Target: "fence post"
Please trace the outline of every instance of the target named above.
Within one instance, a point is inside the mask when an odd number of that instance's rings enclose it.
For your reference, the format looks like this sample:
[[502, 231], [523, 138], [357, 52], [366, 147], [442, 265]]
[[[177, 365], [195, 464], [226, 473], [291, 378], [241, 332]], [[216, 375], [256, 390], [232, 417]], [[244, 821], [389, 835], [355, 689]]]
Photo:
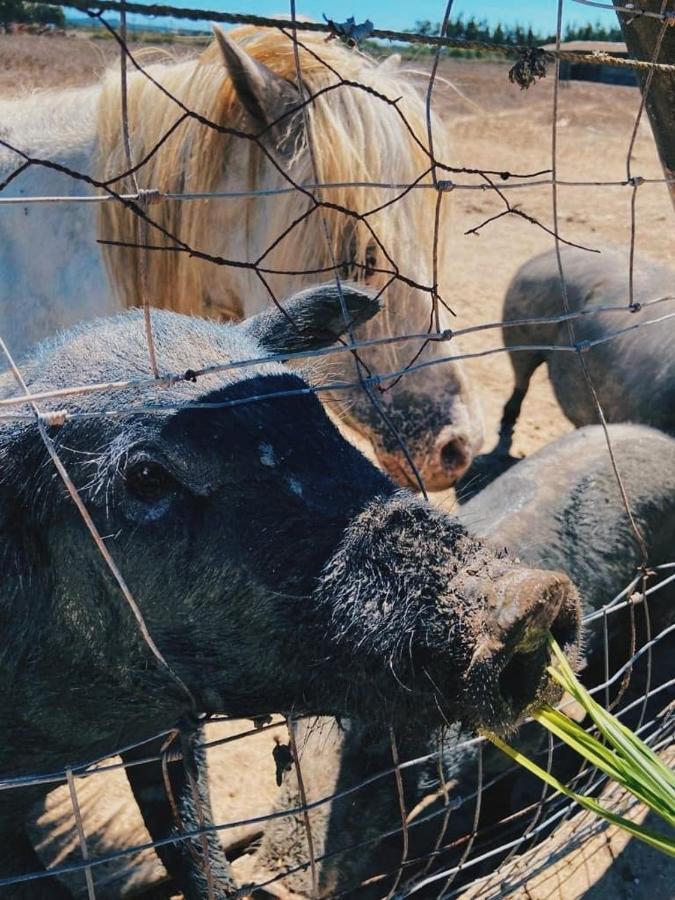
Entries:
[[[646, 107], [665, 176], [669, 178], [675, 178], [675, 73], [655, 71], [647, 97]], [[617, 16], [631, 57], [641, 60], [652, 60], [657, 39], [663, 26], [660, 19], [617, 11]], [[675, 63], [675, 25], [667, 28], [659, 56], [658, 62]], [[641, 0], [639, 7], [652, 12], [661, 12], [662, 0]], [[638, 73], [640, 88], [644, 91], [647, 72], [640, 69]], [[675, 182], [668, 185], [673, 205], [675, 209]], [[615, 7], [626, 6], [623, 0], [612, 0]]]

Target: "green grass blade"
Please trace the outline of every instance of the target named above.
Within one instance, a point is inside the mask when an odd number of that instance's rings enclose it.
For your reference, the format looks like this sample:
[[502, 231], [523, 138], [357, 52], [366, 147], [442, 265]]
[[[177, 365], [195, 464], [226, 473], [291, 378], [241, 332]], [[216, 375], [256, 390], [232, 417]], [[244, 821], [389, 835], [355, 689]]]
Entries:
[[554, 734], [591, 764], [628, 790], [675, 828], [675, 814], [673, 810], [659, 793], [654, 793], [650, 786], [635, 776], [630, 764], [625, 760], [585, 731], [575, 722], [569, 719], [560, 712], [549, 707], [545, 707], [533, 714], [533, 718]]
[[614, 813], [602, 806], [597, 800], [577, 793], [567, 787], [546, 770], [542, 768], [497, 736], [492, 734], [484, 734], [492, 743], [512, 759], [527, 769], [557, 791], [578, 803], [582, 807], [600, 816], [612, 824], [616, 825], [645, 843], [675, 858], [675, 839], [663, 836]]
[[601, 732], [617, 753], [624, 757], [628, 765], [635, 773], [639, 781], [645, 783], [653, 793], [660, 797], [665, 807], [675, 815], [675, 775], [649, 747], [613, 716], [597, 703], [585, 688], [580, 684], [561, 650], [555, 641], [551, 638], [550, 643], [558, 668], [549, 667], [549, 674], [585, 709]]
[[578, 753], [587, 759], [589, 763], [603, 771], [612, 778], [625, 778], [625, 773], [621, 765], [622, 760], [618, 759], [607, 747], [596, 740], [579, 726], [560, 712], [549, 707], [545, 707], [533, 713], [533, 718], [545, 727]]

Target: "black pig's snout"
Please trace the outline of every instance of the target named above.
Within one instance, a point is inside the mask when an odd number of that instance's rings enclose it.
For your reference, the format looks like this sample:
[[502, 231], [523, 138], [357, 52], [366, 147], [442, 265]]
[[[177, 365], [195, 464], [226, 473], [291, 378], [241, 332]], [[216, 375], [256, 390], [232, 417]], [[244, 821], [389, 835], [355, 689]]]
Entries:
[[500, 729], [514, 725], [525, 711], [537, 701], [554, 701], [559, 693], [545, 672], [550, 659], [548, 637], [551, 633], [574, 665], [579, 651], [581, 613], [578, 595], [571, 581], [564, 574], [539, 570], [515, 569], [503, 575], [496, 583], [490, 597], [485, 632], [478, 641], [467, 672], [466, 686], [475, 703], [480, 724]]
[[563, 645], [577, 640], [579, 624], [579, 610], [576, 592], [569, 578], [561, 573], [536, 570], [515, 570], [504, 575], [500, 581], [494, 621], [491, 628], [505, 645], [514, 647], [517, 652], [529, 652], [547, 642], [549, 631]]

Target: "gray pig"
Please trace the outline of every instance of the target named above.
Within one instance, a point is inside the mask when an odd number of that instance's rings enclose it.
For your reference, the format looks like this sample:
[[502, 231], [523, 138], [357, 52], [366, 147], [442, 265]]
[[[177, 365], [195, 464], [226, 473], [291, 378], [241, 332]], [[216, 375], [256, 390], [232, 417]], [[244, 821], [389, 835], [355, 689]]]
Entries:
[[[513, 723], [536, 697], [548, 695], [546, 634], [550, 628], [574, 660], [578, 638], [578, 596], [567, 576], [523, 567], [475, 540], [460, 523], [397, 487], [340, 436], [302, 376], [273, 361], [196, 376], [203, 367], [328, 345], [345, 330], [335, 287], [325, 286], [296, 295], [287, 306], [231, 326], [160, 312], [152, 313], [161, 370], [186, 374], [160, 389], [148, 382], [147, 350], [140, 311], [84, 325], [43, 345], [21, 366], [30, 392], [43, 393], [83, 383], [141, 379], [129, 388], [68, 396], [66, 421], [49, 426], [57, 450], [135, 598], [168, 669], [157, 661], [51, 463], [31, 417], [0, 419], [0, 554], [2, 603], [0, 769], [4, 779], [65, 770], [65, 766], [108, 754], [183, 723], [185, 731], [214, 712], [253, 718], [274, 711], [335, 716], [346, 715], [425, 733], [445, 719], [502, 729]], [[174, 835], [172, 805], [186, 830], [210, 821], [203, 763], [187, 738], [182, 745], [187, 765], [172, 773], [174, 805], [164, 793], [160, 766], [134, 766], [128, 773], [153, 840]], [[8, 898], [62, 898], [68, 894], [56, 878], [44, 876], [22, 824], [28, 809], [51, 785], [19, 785], [4, 791], [0, 817], [0, 887]], [[160, 853], [188, 899], [206, 896], [209, 867], [215, 896], [226, 897], [233, 887], [229, 869], [212, 831], [207, 852], [200, 837], [161, 846]], [[357, 325], [376, 313], [377, 303], [368, 295], [346, 286], [348, 312]], [[20, 394], [10, 372], [0, 380], [0, 398]], [[63, 398], [42, 399], [42, 413], [62, 409]]]
[[[657, 324], [635, 329], [594, 347], [585, 353], [586, 362], [607, 422], [644, 423], [672, 433], [675, 429], [675, 318], [669, 318]], [[634, 266], [634, 310], [629, 309], [628, 277], [629, 261], [627, 253], [609, 249], [597, 254], [565, 246], [560, 252], [570, 312], [591, 311], [596, 306], [625, 306], [625, 311], [608, 311], [584, 315], [572, 321], [577, 342], [592, 341], [673, 312], [673, 304], [642, 306], [646, 302], [666, 297], [675, 298], [675, 270], [647, 260]], [[514, 427], [533, 372], [542, 363], [546, 362], [554, 391], [564, 413], [577, 427], [598, 422], [597, 411], [575, 354], [563, 351], [518, 350], [510, 355], [515, 377], [514, 391], [505, 408], [500, 431], [500, 450], [508, 452]], [[503, 321], [559, 315], [564, 312], [560, 279], [555, 251], [548, 251], [524, 263], [512, 280], [504, 300]], [[525, 344], [569, 344], [568, 325], [562, 324], [503, 327], [503, 338], [506, 349]]]
[[[584, 628], [585, 662], [581, 678], [589, 688], [606, 681], [605, 663], [611, 677], [632, 654], [631, 618], [635, 625], [635, 647], [639, 648], [675, 622], [675, 585], [669, 584], [647, 598], [648, 623], [642, 602], [607, 615], [607, 661], [603, 617], [592, 616], [622, 592], [640, 573], [642, 554], [628, 519], [611, 462], [603, 429], [598, 425], [584, 427], [556, 441], [514, 466], [461, 508], [459, 520], [494, 548], [503, 547], [527, 564], [559, 568], [573, 577], [583, 599], [583, 610], [590, 620]], [[656, 429], [640, 425], [616, 424], [608, 426], [613, 451], [629, 500], [631, 512], [645, 542], [649, 568], [675, 562], [675, 439]], [[653, 646], [651, 661], [645, 654], [633, 666], [627, 691], [618, 709], [644, 697], [648, 722], [673, 696], [662, 691], [647, 702], [643, 692], [672, 678], [672, 640], [663, 638]], [[522, 771], [498, 784], [485, 799], [483, 824], [491, 825], [539, 800], [542, 783]], [[553, 770], [563, 782], [575, 775], [579, 761], [575, 754], [557, 751]], [[527, 726], [518, 735], [529, 751], [545, 743], [541, 728]], [[501, 829], [501, 842], [522, 835], [532, 814], [516, 817], [511, 832]], [[498, 754], [488, 748], [484, 761], [487, 780], [504, 765]], [[642, 710], [641, 702], [622, 721], [633, 729], [638, 724]], [[654, 585], [671, 573], [667, 571], [649, 575], [648, 585]], [[609, 688], [612, 700], [619, 694], [621, 678]], [[475, 777], [473, 766], [464, 777], [465, 784]], [[498, 856], [489, 861], [490, 868], [500, 860]], [[640, 597], [640, 582], [633, 589]], [[605, 691], [596, 697], [604, 703]], [[642, 335], [648, 342], [649, 329]], [[539, 762], [545, 765], [545, 752]]]
[[[555, 567], [573, 577], [584, 600], [584, 612], [591, 616], [621, 592], [635, 577], [642, 558], [625, 513], [601, 426], [587, 426], [558, 440], [513, 467], [460, 509], [458, 519], [495, 549], [504, 548], [531, 566]], [[321, 869], [322, 896], [356, 890], [361, 881], [377, 873], [394, 871], [400, 860], [401, 844], [394, 778], [381, 779], [332, 804], [330, 811], [315, 817], [314, 839], [319, 853], [327, 855]], [[675, 439], [646, 426], [610, 425], [610, 435], [635, 518], [646, 543], [650, 567], [673, 561], [675, 552]], [[487, 745], [483, 751], [483, 791], [480, 831], [470, 858], [522, 836], [534, 813], [516, 815], [541, 795], [541, 782], [524, 772], [505, 774], [512, 765], [502, 754]], [[329, 750], [327, 738], [315, 739], [311, 749], [333, 755], [337, 790], [353, 788], [366, 778], [391, 767], [391, 753], [386, 732], [363, 720], [346, 723]], [[453, 783], [449, 799], [453, 807], [436, 870], [457, 865], [473, 827], [477, 770], [474, 746], [458, 752], [454, 745], [471, 734], [454, 732], [447, 748], [445, 777]], [[282, 819], [270, 824], [257, 859], [258, 876], [278, 873], [308, 856], [301, 824]], [[602, 619], [596, 618], [586, 627], [584, 679], [589, 687], [604, 681], [605, 652]], [[410, 830], [410, 859], [425, 859], [435, 844], [444, 812], [436, 803]], [[630, 654], [630, 611], [626, 607], [608, 616], [610, 674], [617, 670]], [[654, 593], [648, 601], [653, 635], [675, 621], [675, 588], [672, 584]], [[407, 772], [406, 796], [409, 813], [422, 792], [434, 790], [435, 767], [428, 764]], [[653, 647], [652, 688], [671, 677], [672, 649], [664, 639]], [[539, 726], [527, 727], [511, 738], [530, 753], [539, 751], [545, 738]], [[496, 868], [504, 853], [489, 856], [481, 866], [470, 865], [455, 880], [454, 887]], [[571, 777], [578, 767], [578, 758], [556, 751], [554, 769], [562, 781]], [[645, 691], [645, 657], [633, 669], [629, 694], [624, 703]], [[407, 758], [422, 757], [430, 747], [411, 734], [404, 750]], [[308, 874], [298, 873], [283, 882], [298, 892], [308, 894]], [[638, 648], [646, 638], [643, 606], [635, 606]], [[383, 897], [381, 881], [360, 890], [358, 897]], [[436, 898], [445, 879], [440, 879], [418, 896]], [[293, 776], [285, 803], [295, 804]], [[664, 692], [653, 698], [660, 708], [667, 702]], [[395, 832], [388, 841], [372, 841], [375, 836]], [[367, 849], [337, 851], [365, 843]], [[406, 867], [406, 879], [415, 873], [414, 865]], [[653, 583], [669, 573], [649, 579]]]
[[[675, 307], [672, 302], [644, 306], [646, 302], [667, 297], [675, 301], [675, 270], [646, 259], [635, 264], [632, 310], [628, 290], [629, 258], [626, 252], [606, 248], [599, 254], [563, 246], [561, 254], [569, 311], [587, 313], [571, 321], [577, 342], [595, 341], [626, 329], [633, 329], [584, 351], [584, 357], [607, 422], [643, 423], [671, 433], [675, 432]], [[515, 379], [513, 392], [504, 408], [496, 448], [478, 457], [459, 485], [458, 494], [464, 500], [518, 460], [510, 456], [514, 430], [533, 372], [546, 362], [552, 387], [565, 415], [578, 427], [599, 422], [597, 410], [576, 352], [539, 349], [517, 349], [529, 345], [551, 346], [571, 344], [567, 322], [550, 324], [503, 326], [503, 343], [509, 351]], [[565, 311], [555, 250], [550, 250], [529, 260], [518, 270], [505, 294], [502, 321], [558, 316]], [[626, 309], [593, 313], [594, 307], [621, 306]], [[671, 315], [663, 321], [637, 329], [633, 326]]]

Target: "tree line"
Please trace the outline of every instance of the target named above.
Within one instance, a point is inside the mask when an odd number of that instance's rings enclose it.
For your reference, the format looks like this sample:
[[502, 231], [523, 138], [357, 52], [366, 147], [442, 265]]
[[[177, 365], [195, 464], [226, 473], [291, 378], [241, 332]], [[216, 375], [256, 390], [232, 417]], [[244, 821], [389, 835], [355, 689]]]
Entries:
[[65, 27], [65, 16], [62, 7], [52, 7], [41, 3], [23, 2], [23, 0], [0, 0], [0, 29], [7, 30], [11, 24], [48, 24], [60, 27]]
[[[461, 15], [448, 23], [447, 36], [454, 39], [512, 45], [540, 46], [555, 41], [555, 34], [544, 34], [518, 24], [508, 25], [499, 23], [491, 27], [485, 19], [477, 19], [474, 15], [466, 19]], [[591, 24], [565, 26], [563, 41], [583, 40], [590, 41], [622, 41], [622, 35], [619, 26], [609, 28], [598, 22]], [[417, 20], [411, 31], [427, 36], [438, 35], [440, 31], [440, 23], [433, 23], [429, 20]]]

